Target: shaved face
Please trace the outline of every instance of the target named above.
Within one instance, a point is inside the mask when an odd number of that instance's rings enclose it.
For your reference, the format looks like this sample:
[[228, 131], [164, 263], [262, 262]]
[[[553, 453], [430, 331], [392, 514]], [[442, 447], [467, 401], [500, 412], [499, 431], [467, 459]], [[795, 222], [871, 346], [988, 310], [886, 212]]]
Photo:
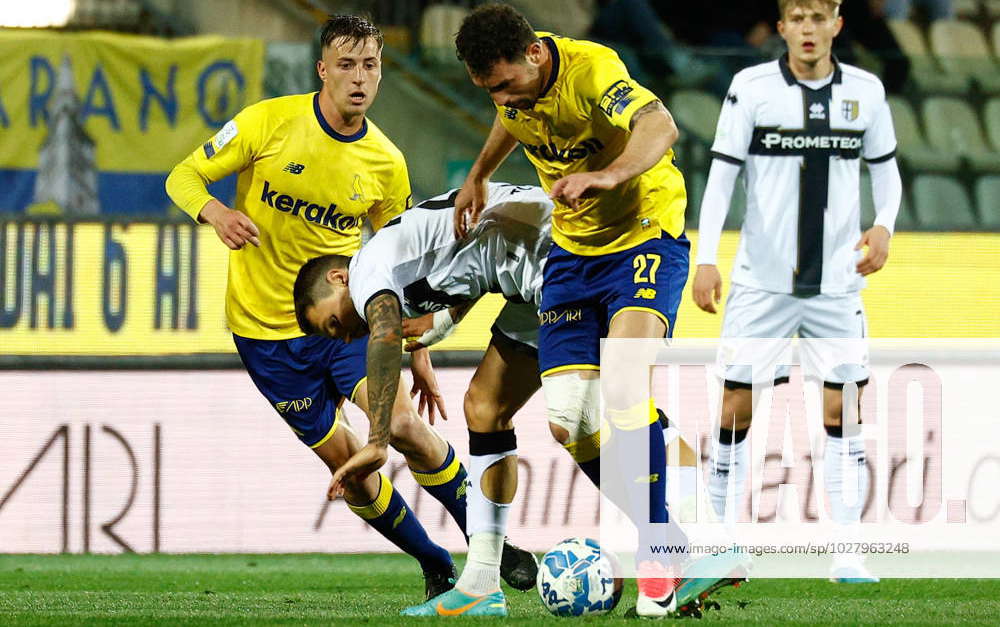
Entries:
[[381, 77], [381, 49], [375, 39], [369, 38], [358, 41], [343, 37], [332, 41], [330, 45], [323, 49], [321, 60], [317, 62], [317, 71], [338, 113], [346, 120], [353, 119], [364, 115], [373, 102], [377, 94]]

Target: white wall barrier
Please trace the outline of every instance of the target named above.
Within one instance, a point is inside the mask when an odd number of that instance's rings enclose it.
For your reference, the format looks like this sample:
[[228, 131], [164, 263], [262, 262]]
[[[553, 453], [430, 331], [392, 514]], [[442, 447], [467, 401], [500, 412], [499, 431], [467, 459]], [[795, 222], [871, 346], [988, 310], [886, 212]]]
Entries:
[[[329, 472], [294, 436], [241, 371], [0, 371], [0, 552], [351, 552], [392, 551], [393, 547], [349, 512], [343, 502], [326, 503]], [[994, 359], [963, 363], [953, 358], [931, 367], [940, 383], [940, 408], [933, 397], [916, 395], [912, 384], [876, 367], [864, 410], [874, 491], [864, 520], [906, 522], [927, 549], [972, 550], [996, 546], [1000, 507], [996, 489], [1000, 476], [1000, 416], [988, 382], [1000, 380], [1000, 364]], [[597, 492], [548, 433], [540, 392], [527, 404], [516, 421], [521, 462], [519, 493], [510, 519], [512, 540], [532, 550], [543, 550], [566, 536], [599, 534]], [[742, 510], [759, 522], [798, 520], [815, 523], [824, 492], [811, 463], [822, 455], [823, 432], [819, 420], [802, 400], [801, 379], [793, 371], [792, 384], [775, 389], [769, 420], [754, 423], [755, 510], [747, 499]], [[705, 368], [660, 368], [655, 379], [658, 399], [706, 458], [718, 402]], [[416, 485], [399, 455], [393, 452], [387, 472], [436, 540], [450, 550], [463, 550], [463, 537], [438, 503]], [[466, 460], [467, 434], [460, 406], [472, 369], [438, 369], [438, 378], [452, 419], [436, 426]], [[348, 414], [363, 439], [367, 430], [365, 418], [355, 409]], [[810, 538], [810, 525], [800, 525], [799, 537], [782, 539], [794, 542]]]

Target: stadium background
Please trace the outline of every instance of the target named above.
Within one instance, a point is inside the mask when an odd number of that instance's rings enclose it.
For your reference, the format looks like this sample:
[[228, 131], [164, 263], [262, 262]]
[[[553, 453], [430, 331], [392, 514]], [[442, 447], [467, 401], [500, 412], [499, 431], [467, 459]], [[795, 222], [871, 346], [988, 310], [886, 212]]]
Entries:
[[[0, 29], [0, 410], [0, 552], [237, 551], [381, 551], [390, 547], [348, 513], [343, 503], [325, 504], [326, 470], [299, 445], [240, 370], [222, 314], [227, 252], [209, 228], [197, 228], [170, 205], [161, 187], [168, 169], [242, 107], [263, 97], [314, 90], [315, 26], [327, 11], [370, 11], [386, 32], [385, 67], [380, 93], [370, 115], [406, 154], [416, 201], [460, 184], [484, 137], [492, 114], [486, 96], [471, 89], [452, 51], [451, 36], [470, 3], [215, 0], [66, 0], [64, 12], [30, 23], [42, 13], [5, 4], [0, 19], [5, 26], [55, 26]], [[890, 21], [889, 26], [910, 65], [909, 79], [890, 98], [899, 139], [905, 198], [888, 266], [870, 279], [865, 298], [873, 337], [1000, 338], [1000, 84], [1000, 2], [955, 2], [958, 19]], [[515, 510], [513, 537], [536, 550], [565, 536], [567, 523], [586, 530], [596, 497], [548, 437], [539, 397], [522, 412], [522, 500]], [[688, 181], [688, 232], [697, 247], [697, 215], [720, 98], [709, 81], [687, 85], [683, 70], [663, 77], [653, 64], [644, 67], [683, 131], [677, 159]], [[462, 454], [467, 447], [460, 408], [463, 392], [499, 301], [484, 302], [434, 354], [452, 419], [441, 428]], [[391, 471], [431, 532], [451, 549], [462, 549], [461, 537], [409, 478], [399, 457], [393, 457]], [[684, 337], [717, 337], [721, 317], [699, 313], [686, 295], [675, 334]], [[517, 183], [536, 182], [527, 161], [517, 152], [494, 178]], [[695, 50], [699, 58], [723, 68], [739, 56], [716, 48]], [[737, 231], [729, 230], [722, 241], [723, 277], [735, 250]], [[879, 73], [892, 58], [861, 49], [862, 63]], [[743, 206], [738, 196], [726, 226], [737, 230]], [[868, 186], [862, 188], [865, 223], [873, 219]], [[650, 51], [619, 47], [625, 59], [641, 59]], [[215, 193], [231, 199], [233, 182], [222, 181]], [[579, 478], [567, 492], [553, 487]]]

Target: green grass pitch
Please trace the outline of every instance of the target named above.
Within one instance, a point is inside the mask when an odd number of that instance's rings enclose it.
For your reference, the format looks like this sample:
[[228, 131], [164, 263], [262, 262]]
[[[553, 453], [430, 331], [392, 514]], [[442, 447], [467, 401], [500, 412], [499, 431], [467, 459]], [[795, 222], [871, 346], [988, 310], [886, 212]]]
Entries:
[[[401, 619], [397, 614], [403, 607], [422, 600], [422, 580], [414, 563], [401, 555], [52, 555], [0, 555], [0, 624], [225, 624], [411, 624], [429, 619]], [[717, 595], [722, 610], [707, 612], [701, 623], [724, 624], [933, 624], [950, 623], [997, 624], [1000, 620], [1000, 580], [892, 580], [873, 585], [840, 586], [817, 580], [771, 580], [754, 580], [739, 589], [726, 589]], [[508, 622], [534, 624], [548, 621], [565, 625], [567, 620], [549, 617], [534, 592], [507, 591], [511, 617]], [[628, 582], [626, 596], [612, 615], [587, 621], [624, 621], [624, 611], [634, 603], [634, 583]]]

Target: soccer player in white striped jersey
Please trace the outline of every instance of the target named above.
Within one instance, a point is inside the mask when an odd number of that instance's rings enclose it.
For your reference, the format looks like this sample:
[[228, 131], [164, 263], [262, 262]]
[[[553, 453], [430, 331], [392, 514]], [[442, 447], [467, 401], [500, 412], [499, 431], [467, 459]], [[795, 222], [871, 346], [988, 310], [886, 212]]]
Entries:
[[[781, 16], [777, 27], [789, 50], [781, 59], [744, 69], [735, 76], [723, 105], [712, 150], [713, 160], [701, 209], [697, 266], [692, 292], [697, 306], [712, 314], [721, 298], [721, 279], [716, 264], [718, 243], [738, 173], [745, 169], [747, 207], [723, 322], [723, 343], [737, 347], [741, 338], [844, 338], [864, 341], [866, 328], [860, 291], [865, 275], [878, 271], [887, 260], [890, 240], [901, 199], [901, 182], [895, 158], [896, 142], [883, 86], [875, 75], [837, 61], [831, 54], [832, 41], [841, 30], [840, 0], [778, 0]], [[843, 402], [844, 384], [866, 385], [868, 373], [865, 363], [836, 368], [824, 367], [822, 356], [803, 352], [805, 374], [823, 380], [824, 424], [827, 434], [824, 457], [825, 483], [834, 522], [856, 531], [866, 498], [869, 479], [859, 425], [858, 404]], [[754, 380], [747, 367], [726, 367], [721, 423], [710, 467], [709, 492], [718, 515], [724, 518], [728, 506], [740, 503], [749, 463], [748, 433], [754, 406], [751, 384], [768, 382]], [[859, 171], [862, 157], [869, 165], [877, 214], [873, 228], [860, 232]], [[877, 581], [855, 556], [835, 556], [831, 569], [831, 580], [856, 583]], [[781, 383], [784, 372], [778, 371], [773, 383]], [[727, 493], [731, 476], [736, 491]], [[736, 357], [728, 363], [752, 363]], [[846, 409], [851, 420], [841, 418]]]
[[[506, 615], [506, 601], [499, 586], [500, 568], [528, 570], [534, 564], [507, 564], [508, 558], [493, 550], [505, 538], [507, 514], [516, 492], [517, 460], [513, 416], [541, 386], [538, 370], [539, 307], [546, 255], [551, 245], [550, 223], [553, 204], [541, 188], [489, 182], [483, 218], [466, 238], [457, 239], [451, 221], [458, 189], [428, 200], [388, 222], [353, 259], [330, 254], [305, 263], [296, 281], [294, 296], [299, 323], [303, 332], [350, 340], [377, 333], [390, 322], [398, 324], [407, 336], [421, 336], [407, 345], [407, 350], [421, 349], [440, 340], [481, 296], [488, 292], [501, 293], [507, 300], [492, 329], [492, 337], [464, 399], [464, 410], [470, 434], [470, 448], [500, 437], [503, 445], [473, 456], [468, 493], [470, 553], [454, 594], [442, 595], [404, 611], [404, 615]], [[675, 429], [664, 424], [667, 445], [676, 440], [678, 465], [667, 469], [679, 486], [677, 506], [683, 511], [695, 505], [695, 454]], [[560, 438], [560, 431], [571, 425], [550, 418], [550, 429], [589, 478], [600, 488], [598, 448], [594, 438]], [[677, 593], [680, 612], [699, 611], [701, 595], [737, 581], [731, 578], [693, 578], [684, 580]], [[599, 432], [598, 412], [591, 412], [570, 434]], [[363, 469], [349, 460], [335, 475], [332, 490], [341, 479]], [[368, 368], [399, 368], [398, 361], [388, 365], [369, 361]]]

